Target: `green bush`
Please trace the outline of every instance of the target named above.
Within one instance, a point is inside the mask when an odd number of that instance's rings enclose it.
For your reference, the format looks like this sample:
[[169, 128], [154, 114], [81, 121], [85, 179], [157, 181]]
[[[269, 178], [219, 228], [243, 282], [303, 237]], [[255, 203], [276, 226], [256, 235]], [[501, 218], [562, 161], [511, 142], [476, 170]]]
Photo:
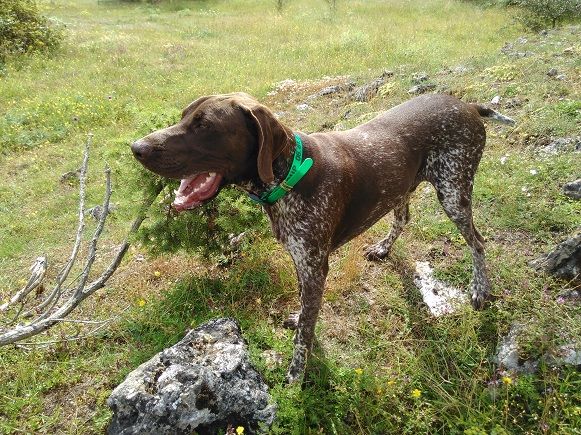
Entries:
[[25, 53], [35, 51], [41, 51], [54, 49], [58, 46], [62, 38], [62, 31], [50, 25], [49, 20], [41, 15], [34, 1], [30, 0], [0, 0], [0, 64], [5, 62], [7, 56], [13, 54]]
[[223, 256], [229, 252], [229, 238], [245, 231], [256, 235], [265, 232], [267, 226], [265, 217], [260, 206], [253, 203], [241, 192], [233, 188], [224, 189], [217, 198], [198, 208], [175, 215], [170, 209], [170, 205], [173, 198], [173, 192], [178, 186], [179, 182], [163, 179], [140, 168], [139, 180], [143, 181], [145, 192], [153, 191], [159, 188], [160, 183], [164, 186], [160, 195], [161, 203], [154, 203], [150, 211], [150, 219], [143, 224], [138, 234], [139, 240], [154, 254], [180, 251], [201, 254], [205, 257], [212, 257], [224, 260]]
[[555, 28], [557, 25], [567, 21], [573, 21], [581, 19], [581, 0], [514, 0], [510, 2], [520, 7], [521, 11], [517, 17], [525, 26], [533, 30], [540, 30], [549, 27]]

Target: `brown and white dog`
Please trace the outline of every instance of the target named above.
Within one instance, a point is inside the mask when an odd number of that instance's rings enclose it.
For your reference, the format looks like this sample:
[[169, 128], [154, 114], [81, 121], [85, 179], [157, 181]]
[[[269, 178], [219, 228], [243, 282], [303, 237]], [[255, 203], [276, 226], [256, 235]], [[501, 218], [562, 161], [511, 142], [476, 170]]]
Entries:
[[[298, 133], [304, 147], [303, 156], [313, 159], [313, 167], [291, 191], [272, 205], [264, 205], [276, 237], [289, 252], [294, 261], [298, 277], [301, 311], [289, 320], [295, 330], [295, 347], [287, 378], [290, 383], [302, 377], [313, 342], [315, 327], [322, 300], [330, 253], [370, 227], [390, 211], [394, 211], [393, 225], [387, 237], [366, 249], [365, 256], [370, 260], [384, 259], [409, 218], [409, 196], [423, 180], [434, 185], [439, 200], [448, 216], [456, 225], [473, 253], [472, 304], [480, 309], [491, 291], [485, 264], [483, 239], [474, 226], [471, 205], [473, 181], [485, 144], [483, 117], [509, 124], [515, 121], [481, 105], [465, 103], [448, 95], [423, 95], [395, 107], [364, 124], [347, 131], [308, 134]], [[276, 119], [270, 110], [247, 94], [235, 93], [202, 97], [192, 103], [183, 111], [181, 120], [176, 124], [148, 135], [131, 145], [133, 154], [146, 168], [164, 177], [182, 180], [174, 203], [175, 210], [181, 211], [195, 207], [215, 197], [223, 185], [234, 184], [256, 196], [278, 185], [287, 175], [293, 158], [296, 142], [293, 132]]]

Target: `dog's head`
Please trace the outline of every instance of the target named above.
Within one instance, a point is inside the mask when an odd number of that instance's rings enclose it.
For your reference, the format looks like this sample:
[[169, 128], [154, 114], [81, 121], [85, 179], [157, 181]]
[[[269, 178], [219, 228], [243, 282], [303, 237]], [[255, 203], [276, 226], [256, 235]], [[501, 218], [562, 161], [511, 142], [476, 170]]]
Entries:
[[184, 109], [181, 120], [176, 124], [150, 134], [132, 144], [131, 148], [134, 155], [145, 167], [155, 173], [165, 177], [182, 180], [173, 205], [178, 212], [193, 208], [211, 199], [217, 195], [221, 187], [227, 184], [258, 180], [265, 184], [273, 181], [273, 161], [287, 148], [292, 139], [292, 132], [278, 121], [269, 109], [259, 103], [249, 95], [242, 93], [208, 96], [199, 98]]

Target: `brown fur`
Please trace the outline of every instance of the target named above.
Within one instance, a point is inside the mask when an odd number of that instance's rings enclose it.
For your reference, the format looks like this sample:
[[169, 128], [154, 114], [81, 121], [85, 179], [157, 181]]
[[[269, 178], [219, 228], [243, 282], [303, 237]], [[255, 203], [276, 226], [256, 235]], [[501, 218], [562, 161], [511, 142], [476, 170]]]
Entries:
[[[315, 325], [321, 304], [330, 253], [371, 226], [387, 213], [394, 209], [394, 225], [388, 237], [366, 249], [367, 259], [384, 259], [409, 218], [408, 197], [423, 180], [432, 182], [447, 214], [456, 224], [472, 250], [474, 260], [473, 305], [481, 308], [490, 288], [485, 268], [483, 240], [472, 222], [471, 198], [474, 175], [485, 145], [485, 130], [480, 116], [493, 117], [483, 106], [466, 104], [447, 95], [423, 95], [395, 107], [365, 124], [348, 131], [307, 134], [300, 134], [304, 147], [304, 158], [312, 157], [313, 167], [291, 192], [272, 206], [264, 206], [276, 237], [289, 251], [297, 268], [301, 300], [301, 312], [290, 324], [296, 329], [295, 350], [288, 375], [289, 382], [298, 379], [302, 374], [313, 342]], [[132, 149], [137, 159], [152, 171], [169, 178], [183, 178], [200, 172], [213, 171], [224, 175], [223, 184], [236, 184], [257, 195], [280, 182], [287, 174], [295, 146], [292, 131], [277, 120], [270, 110], [245, 93], [201, 97], [185, 109], [181, 120], [175, 125], [153, 133], [134, 143]]]

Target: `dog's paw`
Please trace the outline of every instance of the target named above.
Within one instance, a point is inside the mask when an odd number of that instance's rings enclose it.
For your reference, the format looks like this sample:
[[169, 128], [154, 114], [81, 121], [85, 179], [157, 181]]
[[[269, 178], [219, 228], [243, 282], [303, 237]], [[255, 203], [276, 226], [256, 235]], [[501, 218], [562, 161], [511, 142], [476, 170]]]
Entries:
[[389, 255], [390, 249], [386, 247], [382, 243], [378, 243], [367, 247], [364, 252], [364, 257], [369, 261], [379, 261], [385, 259]]
[[489, 286], [476, 285], [474, 283], [472, 286], [472, 293], [471, 304], [475, 310], [482, 310], [485, 306], [487, 302], [490, 298]]
[[289, 314], [288, 318], [284, 321], [283, 321], [282, 327], [286, 329], [295, 330], [298, 328], [299, 312], [294, 312]]
[[298, 383], [302, 381], [304, 376], [304, 367], [300, 367], [296, 365], [292, 364], [288, 371], [285, 378], [285, 383], [286, 385], [290, 385]]

